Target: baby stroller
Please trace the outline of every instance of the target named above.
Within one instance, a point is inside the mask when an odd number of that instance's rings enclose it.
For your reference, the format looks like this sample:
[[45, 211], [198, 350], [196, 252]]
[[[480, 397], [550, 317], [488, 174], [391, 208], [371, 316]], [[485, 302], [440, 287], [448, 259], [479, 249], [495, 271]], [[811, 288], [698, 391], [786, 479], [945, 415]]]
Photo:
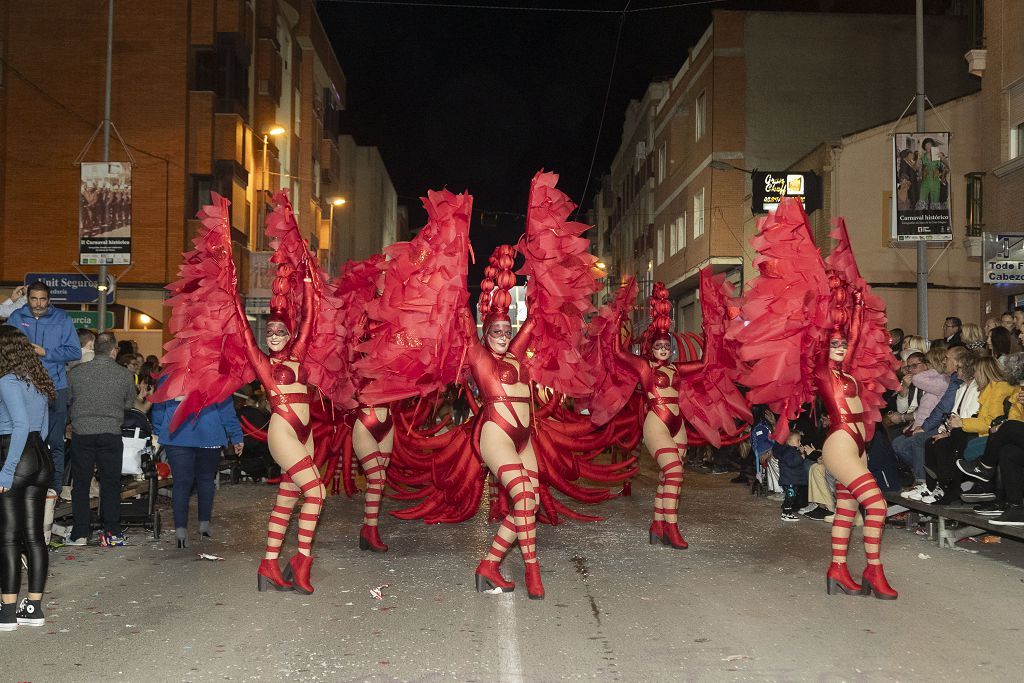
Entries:
[[122, 476], [132, 475], [135, 479], [123, 488], [133, 490], [135, 494], [121, 502], [121, 522], [123, 527], [140, 527], [153, 533], [154, 540], [159, 540], [161, 529], [161, 516], [157, 508], [158, 482], [152, 424], [143, 412], [131, 408], [125, 412], [122, 428], [123, 457], [122, 462]]

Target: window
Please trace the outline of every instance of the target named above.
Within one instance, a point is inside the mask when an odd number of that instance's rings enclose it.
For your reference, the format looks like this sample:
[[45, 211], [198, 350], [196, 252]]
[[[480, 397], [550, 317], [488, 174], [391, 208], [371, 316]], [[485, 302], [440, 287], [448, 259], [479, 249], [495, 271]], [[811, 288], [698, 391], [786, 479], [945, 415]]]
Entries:
[[686, 245], [687, 217], [687, 212], [684, 210], [681, 216], [677, 217], [675, 224], [675, 229], [677, 237], [676, 242], [676, 250], [682, 250]]
[[694, 240], [704, 234], [705, 228], [704, 222], [705, 218], [704, 193], [704, 188], [702, 188], [694, 195], [693, 202], [693, 211], [694, 215], [693, 226], [693, 234]]
[[984, 172], [974, 172], [966, 174], [966, 237], [981, 237], [984, 226], [982, 214], [983, 182]]
[[699, 140], [703, 138], [706, 130], [706, 91], [702, 91], [696, 98], [695, 102], [694, 111], [695, 115], [694, 119], [695, 123], [695, 140]]
[[658, 148], [657, 163], [657, 181], [660, 185], [664, 180], [666, 175], [666, 155], [667, 151], [665, 142]]
[[659, 266], [664, 261], [665, 251], [665, 230], [662, 228], [657, 228], [657, 243], [656, 262]]
[[1024, 156], [1024, 83], [1010, 89], [1008, 93], [1009, 152], [1008, 159], [1013, 159]]

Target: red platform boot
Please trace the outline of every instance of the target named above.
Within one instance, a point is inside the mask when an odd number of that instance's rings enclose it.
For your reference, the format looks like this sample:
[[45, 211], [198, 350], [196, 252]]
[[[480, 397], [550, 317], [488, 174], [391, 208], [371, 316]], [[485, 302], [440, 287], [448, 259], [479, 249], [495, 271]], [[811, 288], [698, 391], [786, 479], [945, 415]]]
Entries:
[[848, 565], [844, 562], [832, 562], [829, 567], [826, 576], [826, 590], [828, 595], [837, 594], [840, 592], [850, 595], [863, 595], [862, 590], [862, 586], [856, 583], [849, 572]]
[[477, 592], [484, 592], [490, 590], [497, 589], [503, 592], [509, 592], [513, 591], [515, 587], [515, 583], [506, 579], [499, 571], [500, 561], [482, 560], [479, 564], [475, 573], [476, 587]]
[[894, 600], [898, 598], [898, 594], [889, 584], [885, 576], [882, 564], [869, 564], [865, 569], [862, 576], [863, 592], [864, 595], [874, 595], [876, 598], [886, 600]]
[[681, 534], [676, 523], [663, 522], [663, 543], [675, 549], [684, 549], [688, 548], [688, 544]]
[[649, 529], [649, 544], [663, 544], [664, 528], [664, 522], [660, 520], [653, 520]]
[[312, 561], [311, 556], [298, 553], [291, 558], [285, 569], [284, 574], [285, 579], [290, 580], [295, 591], [307, 595], [312, 594], [314, 589], [310, 582], [310, 573]]
[[528, 595], [531, 600], [537, 600], [544, 599], [545, 593], [540, 574], [538, 562], [529, 562], [525, 564], [525, 578]]
[[381, 540], [378, 527], [364, 524], [360, 529], [359, 538], [359, 546], [361, 550], [370, 550], [374, 552], [382, 553], [388, 551], [388, 546]]
[[277, 591], [289, 591], [293, 590], [292, 584], [283, 577], [277, 559], [265, 559], [261, 561], [258, 570], [258, 591], [263, 592], [272, 588]]

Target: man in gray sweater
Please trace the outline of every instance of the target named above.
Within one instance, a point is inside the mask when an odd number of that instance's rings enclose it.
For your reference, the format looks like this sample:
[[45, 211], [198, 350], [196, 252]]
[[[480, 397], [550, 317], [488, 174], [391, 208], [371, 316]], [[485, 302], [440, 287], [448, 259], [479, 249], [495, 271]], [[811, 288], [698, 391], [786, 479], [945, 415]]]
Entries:
[[94, 469], [100, 485], [100, 499], [104, 530], [99, 540], [102, 546], [125, 545], [120, 525], [120, 481], [123, 449], [121, 431], [125, 411], [133, 407], [136, 393], [133, 373], [114, 362], [119, 347], [113, 334], [106, 332], [97, 335], [94, 347], [95, 357], [92, 361], [75, 366], [68, 374], [72, 436], [71, 442], [73, 483], [72, 496], [73, 528], [68, 541], [69, 545], [85, 545], [90, 533], [89, 489]]

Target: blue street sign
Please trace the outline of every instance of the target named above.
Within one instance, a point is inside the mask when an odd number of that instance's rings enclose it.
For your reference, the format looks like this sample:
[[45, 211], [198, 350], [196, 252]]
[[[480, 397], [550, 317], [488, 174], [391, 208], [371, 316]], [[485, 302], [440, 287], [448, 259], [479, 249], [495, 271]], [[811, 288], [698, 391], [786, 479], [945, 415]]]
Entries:
[[[26, 273], [24, 281], [26, 286], [38, 281], [44, 282], [50, 289], [50, 300], [55, 303], [97, 303], [98, 297], [96, 276], [84, 276], [78, 273]], [[109, 305], [115, 302], [115, 282], [113, 278], [108, 276], [108, 288], [106, 300]]]

